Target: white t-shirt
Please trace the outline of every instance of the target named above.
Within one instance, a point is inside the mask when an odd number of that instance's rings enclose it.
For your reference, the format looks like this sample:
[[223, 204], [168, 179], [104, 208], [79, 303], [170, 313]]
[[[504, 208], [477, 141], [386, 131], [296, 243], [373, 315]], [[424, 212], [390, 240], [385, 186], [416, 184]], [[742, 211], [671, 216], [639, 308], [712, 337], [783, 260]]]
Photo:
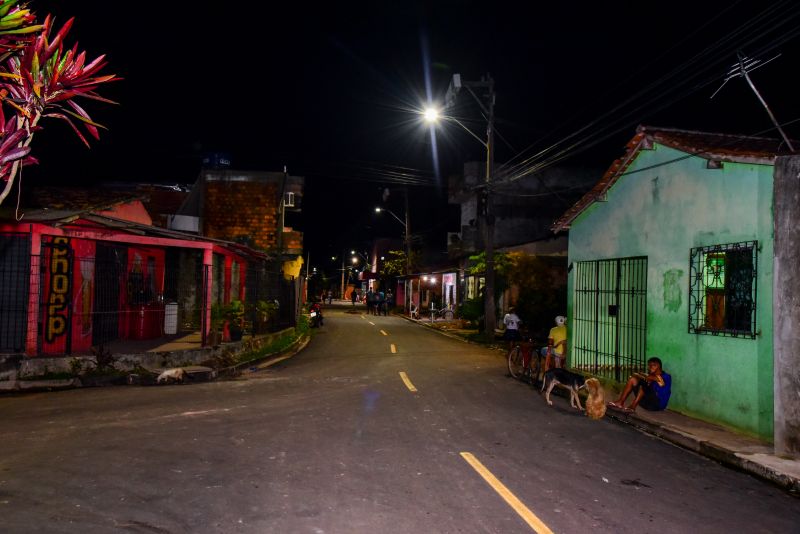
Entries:
[[518, 330], [520, 319], [515, 313], [509, 313], [504, 316], [503, 321], [507, 329]]

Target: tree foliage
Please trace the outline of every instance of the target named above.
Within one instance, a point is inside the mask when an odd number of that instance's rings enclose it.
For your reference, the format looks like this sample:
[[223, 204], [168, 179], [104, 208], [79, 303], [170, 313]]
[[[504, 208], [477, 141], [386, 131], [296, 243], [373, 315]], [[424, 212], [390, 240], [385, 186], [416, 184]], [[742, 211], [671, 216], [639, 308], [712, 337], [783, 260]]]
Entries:
[[[533, 337], [542, 340], [553, 325], [553, 320], [556, 315], [566, 315], [566, 299], [565, 258], [542, 257], [519, 252], [495, 253], [495, 287], [496, 297], [512, 285], [518, 288], [518, 299], [515, 304], [517, 313]], [[473, 274], [480, 274], [486, 271], [485, 252], [469, 258], [474, 263], [469, 272]]]
[[98, 139], [100, 124], [96, 123], [78, 102], [78, 98], [110, 103], [114, 103], [95, 92], [100, 85], [120, 79], [113, 75], [99, 75], [106, 64], [104, 54], [88, 62], [85, 52], [78, 50], [77, 43], [71, 48], [65, 48], [65, 40], [75, 19], [70, 19], [54, 33], [54, 19], [48, 15], [42, 24], [37, 24], [35, 15], [27, 8], [28, 3], [17, 0], [0, 0], [0, 181], [5, 183], [0, 198], [0, 204], [10, 192], [20, 166], [37, 162], [30, 154], [30, 144], [42, 118], [58, 119], [67, 122], [82, 142], [90, 146], [80, 126], [93, 138]]
[[[392, 277], [401, 276], [408, 273], [406, 272], [407, 264], [406, 259], [407, 257], [405, 251], [397, 250], [392, 250], [387, 252], [387, 258], [383, 263], [380, 272], [381, 275], [387, 277]], [[418, 260], [418, 254], [412, 250], [410, 263], [412, 271], [416, 267]]]

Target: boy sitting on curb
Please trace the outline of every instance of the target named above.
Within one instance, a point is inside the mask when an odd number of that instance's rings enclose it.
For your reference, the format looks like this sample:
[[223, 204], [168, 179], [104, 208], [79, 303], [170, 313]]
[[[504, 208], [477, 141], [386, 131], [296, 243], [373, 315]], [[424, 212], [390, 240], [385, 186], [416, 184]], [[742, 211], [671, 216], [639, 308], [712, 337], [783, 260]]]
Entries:
[[[624, 411], [629, 413], [634, 412], [639, 404], [648, 411], [660, 411], [666, 409], [671, 393], [671, 376], [662, 370], [662, 361], [657, 357], [653, 357], [648, 360], [648, 374], [636, 373], [630, 377], [618, 399], [608, 403], [609, 407]], [[624, 404], [627, 398], [632, 392], [635, 394], [633, 402], [626, 408]]]

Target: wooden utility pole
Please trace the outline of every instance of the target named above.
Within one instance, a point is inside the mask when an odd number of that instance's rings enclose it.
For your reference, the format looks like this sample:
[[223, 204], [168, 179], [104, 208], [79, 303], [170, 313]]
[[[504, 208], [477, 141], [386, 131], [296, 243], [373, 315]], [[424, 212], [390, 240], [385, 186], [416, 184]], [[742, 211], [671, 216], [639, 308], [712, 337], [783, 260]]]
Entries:
[[[455, 117], [451, 116], [444, 118], [457, 124], [486, 148], [486, 166], [484, 183], [474, 188], [477, 196], [477, 211], [478, 223], [482, 230], [486, 269], [484, 275], [484, 334], [489, 340], [493, 339], [496, 323], [494, 290], [495, 292], [494, 251], [494, 227], [495, 219], [492, 206], [492, 182], [494, 170], [494, 110], [495, 102], [494, 79], [488, 74], [479, 81], [462, 81], [460, 74], [454, 74], [449, 88], [445, 96], [445, 109], [449, 109], [454, 105], [457, 96], [462, 88], [466, 89], [477, 103], [487, 121], [486, 137], [485, 141]], [[436, 113], [432, 113], [430, 121], [436, 120]], [[489, 92], [479, 96], [476, 90]], [[482, 96], [488, 98], [485, 106]]]
[[345, 298], [345, 263], [344, 259], [345, 255], [343, 250], [342, 256], [341, 279], [341, 288], [340, 299], [344, 300]]
[[406, 268], [405, 274], [408, 276], [411, 272], [411, 239], [410, 226], [409, 203], [409, 195], [408, 188], [407, 185], [404, 189], [405, 197], [405, 234]]
[[[485, 212], [483, 216], [485, 232], [485, 260], [486, 264], [484, 309], [485, 317], [485, 334], [489, 340], [493, 340], [496, 324], [494, 290], [495, 286], [494, 257], [494, 225], [495, 219], [492, 207], [492, 196], [491, 185], [494, 167], [494, 107], [495, 101], [494, 80], [487, 74], [488, 92], [487, 140], [486, 144], [487, 154], [485, 184]], [[478, 195], [482, 194], [479, 189]]]

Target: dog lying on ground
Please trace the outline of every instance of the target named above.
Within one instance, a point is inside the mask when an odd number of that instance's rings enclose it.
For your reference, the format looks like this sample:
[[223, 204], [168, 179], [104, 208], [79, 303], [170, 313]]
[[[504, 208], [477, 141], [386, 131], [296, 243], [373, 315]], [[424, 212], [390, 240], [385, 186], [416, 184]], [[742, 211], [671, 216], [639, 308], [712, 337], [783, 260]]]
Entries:
[[171, 369], [168, 369], [162, 372], [157, 378], [157, 384], [165, 383], [180, 382], [180, 383], [184, 382], [186, 376], [186, 372], [181, 368], [175, 368]]
[[607, 406], [605, 401], [603, 389], [598, 379], [594, 378], [590, 378], [585, 380], [585, 386], [588, 392], [588, 396], [586, 402], [586, 415], [590, 418], [595, 420], [602, 419], [606, 412]]
[[545, 392], [545, 398], [549, 406], [553, 404], [550, 398], [551, 391], [557, 385], [568, 389], [570, 393], [570, 403], [572, 407], [583, 410], [578, 394], [579, 390], [585, 386], [585, 379], [582, 375], [570, 372], [561, 368], [554, 368], [549, 370], [545, 373], [541, 391]]

